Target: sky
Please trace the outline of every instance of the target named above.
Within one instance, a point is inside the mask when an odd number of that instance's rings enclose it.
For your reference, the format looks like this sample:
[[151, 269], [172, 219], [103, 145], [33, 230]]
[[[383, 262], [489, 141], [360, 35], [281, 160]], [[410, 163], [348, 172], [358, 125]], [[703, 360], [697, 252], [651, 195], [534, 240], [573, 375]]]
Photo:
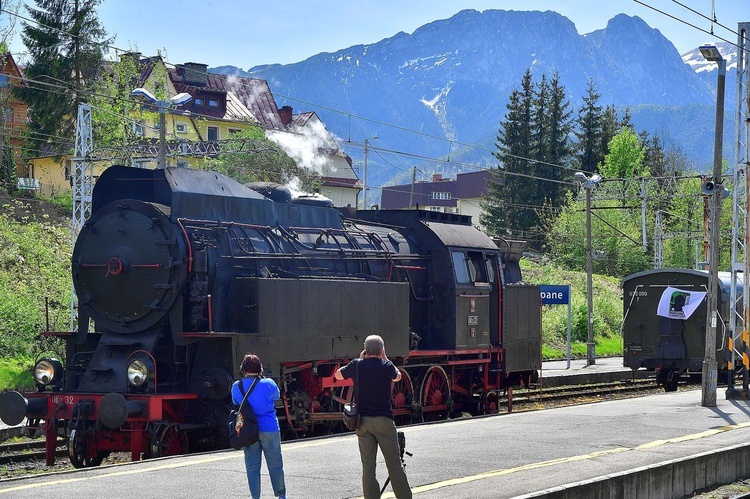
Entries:
[[[375, 43], [403, 31], [410, 34], [420, 27], [436, 20], [446, 19], [465, 9], [483, 11], [489, 9], [555, 11], [570, 19], [582, 34], [605, 28], [609, 19], [621, 13], [641, 18], [671, 41], [682, 55], [708, 41], [719, 42], [723, 38], [735, 44], [738, 36], [723, 27], [736, 31], [738, 22], [750, 22], [750, 0], [494, 0], [372, 0], [368, 2], [357, 0], [283, 0], [262, 3], [255, 0], [182, 0], [178, 2], [162, 0], [102, 0], [98, 10], [100, 21], [109, 34], [116, 37], [113, 46], [123, 50], [136, 50], [148, 56], [161, 52], [167, 62], [174, 64], [189, 62], [205, 63], [212, 67], [231, 65], [244, 69], [263, 64], [287, 64], [301, 61], [321, 52], [334, 52], [354, 45]], [[18, 35], [9, 44], [14, 55], [25, 50]], [[720, 25], [714, 25], [714, 36], [710, 36], [711, 24], [704, 16], [712, 18], [712, 8]], [[642, 4], [648, 5], [700, 28], [703, 32]], [[7, 26], [9, 16], [4, 11], [0, 19], [1, 27]]]

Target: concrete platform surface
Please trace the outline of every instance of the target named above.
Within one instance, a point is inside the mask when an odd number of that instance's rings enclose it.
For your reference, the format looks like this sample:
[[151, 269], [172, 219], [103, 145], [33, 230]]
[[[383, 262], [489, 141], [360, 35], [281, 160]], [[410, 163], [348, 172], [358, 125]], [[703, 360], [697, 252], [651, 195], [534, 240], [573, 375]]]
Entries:
[[588, 366], [587, 359], [572, 359], [569, 364], [567, 360], [543, 361], [540, 375], [542, 387], [550, 387], [571, 384], [581, 384], [600, 383], [654, 377], [654, 373], [641, 369], [635, 371], [623, 365], [623, 357], [608, 357], [596, 358], [594, 364]]
[[[701, 390], [681, 390], [676, 392], [541, 411], [471, 418], [404, 428], [407, 450], [414, 455], [406, 458], [407, 472], [416, 498], [508, 498], [520, 496], [552, 497], [550, 491], [561, 486], [629, 472], [635, 468], [658, 469], [660, 474], [641, 485], [649, 489], [666, 480], [688, 488], [710, 472], [660, 467], [660, 463], [686, 459], [699, 454], [749, 445], [750, 439], [750, 402], [726, 400], [722, 391], [717, 396], [717, 407], [701, 407]], [[0, 481], [0, 498], [75, 497], [79, 499], [96, 499], [107, 497], [165, 498], [248, 497], [242, 451], [223, 451], [215, 453], [155, 460], [17, 480]], [[283, 443], [283, 448], [288, 498], [327, 499], [361, 497], [360, 464], [355, 435], [347, 434], [324, 439]], [[620, 492], [605, 497], [672, 497], [661, 493], [631, 493]], [[264, 467], [262, 479], [263, 498], [272, 497], [268, 476]], [[386, 471], [381, 458], [377, 466], [381, 484], [385, 481]], [[740, 464], [750, 477], [750, 461]], [[393, 497], [389, 488], [383, 497]]]

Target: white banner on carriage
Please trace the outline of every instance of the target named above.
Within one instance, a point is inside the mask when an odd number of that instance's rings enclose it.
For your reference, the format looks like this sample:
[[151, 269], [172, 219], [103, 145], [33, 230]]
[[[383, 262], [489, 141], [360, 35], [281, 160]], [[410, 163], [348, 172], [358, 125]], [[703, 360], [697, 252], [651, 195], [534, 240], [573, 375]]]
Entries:
[[657, 311], [657, 315], [673, 319], [687, 319], [694, 313], [705, 297], [707, 293], [705, 292], [687, 291], [672, 287], [667, 287], [663, 293], [659, 302]]

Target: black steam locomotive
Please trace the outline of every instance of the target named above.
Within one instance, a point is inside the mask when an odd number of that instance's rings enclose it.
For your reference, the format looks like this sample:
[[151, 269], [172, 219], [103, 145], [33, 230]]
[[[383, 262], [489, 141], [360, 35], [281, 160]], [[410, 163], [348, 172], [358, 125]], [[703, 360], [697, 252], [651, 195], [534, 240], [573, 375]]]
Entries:
[[339, 210], [317, 197], [292, 198], [288, 190], [272, 184], [241, 185], [220, 174], [182, 169], [151, 170], [112, 166], [97, 180], [92, 199], [92, 215], [79, 234], [72, 256], [72, 275], [79, 303], [77, 332], [45, 332], [66, 338], [65, 366], [58, 359], [42, 358], [33, 369], [38, 391], [24, 395], [11, 391], [0, 396], [0, 416], [6, 424], [17, 425], [25, 418], [46, 435], [47, 463], [53, 464], [57, 437], [67, 438], [71, 463], [76, 467], [97, 466], [110, 452], [130, 452], [133, 460], [227, 447], [225, 422], [230, 408], [229, 391], [244, 353], [256, 352], [264, 362], [265, 374], [278, 382], [283, 396], [276, 407], [285, 436], [313, 434], [341, 430], [341, 406], [353, 396], [350, 381], [335, 381], [335, 369], [360, 353], [365, 336], [379, 333], [404, 377], [392, 387], [397, 424], [449, 417], [452, 412], [489, 413], [498, 409], [498, 394], [507, 387], [532, 381], [541, 365], [540, 289], [521, 284], [519, 261], [524, 243], [501, 240], [497, 243], [470, 225], [470, 217], [423, 211]]

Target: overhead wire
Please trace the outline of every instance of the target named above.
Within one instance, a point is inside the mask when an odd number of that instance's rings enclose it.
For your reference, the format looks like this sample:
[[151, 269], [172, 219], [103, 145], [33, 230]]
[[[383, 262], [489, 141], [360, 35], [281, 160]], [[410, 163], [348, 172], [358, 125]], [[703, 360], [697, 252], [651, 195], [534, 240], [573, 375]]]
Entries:
[[[718, 22], [715, 15], [715, 10], [712, 17], [707, 16], [696, 10], [684, 4], [677, 0], [672, 0], [673, 2], [711, 22], [713, 24], [715, 24], [732, 33], [735, 35], [739, 35], [739, 33], [728, 27]], [[713, 30], [709, 33], [713, 35]]]
[[737, 44], [713, 33], [705, 30], [695, 25], [659, 9], [648, 4], [640, 0], [632, 0], [635, 2], [659, 13], [682, 23], [693, 28], [710, 35], [715, 37], [732, 45], [739, 48]]

